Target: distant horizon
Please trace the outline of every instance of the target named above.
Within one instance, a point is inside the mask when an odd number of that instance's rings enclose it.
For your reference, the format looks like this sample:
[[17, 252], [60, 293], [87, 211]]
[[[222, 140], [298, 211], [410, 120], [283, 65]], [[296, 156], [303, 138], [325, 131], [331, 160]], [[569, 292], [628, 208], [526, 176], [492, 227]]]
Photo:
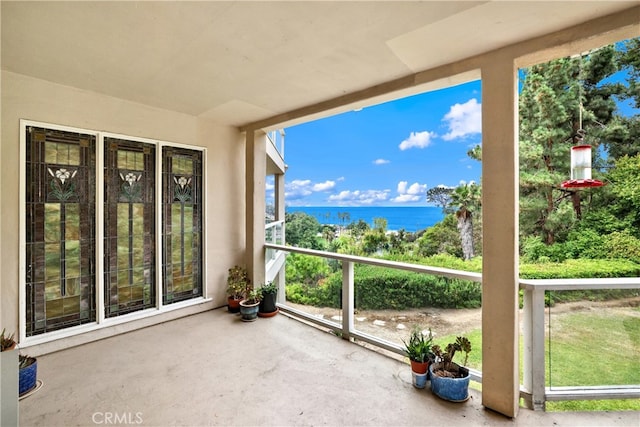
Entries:
[[[408, 232], [416, 232], [431, 227], [445, 218], [441, 208], [436, 206], [375, 206], [301, 206], [285, 207], [285, 213], [300, 212], [315, 217], [321, 225], [346, 225], [363, 220], [373, 228], [376, 218], [384, 218], [387, 222], [387, 231], [394, 231], [402, 229]], [[349, 218], [340, 218], [337, 214], [348, 213]]]

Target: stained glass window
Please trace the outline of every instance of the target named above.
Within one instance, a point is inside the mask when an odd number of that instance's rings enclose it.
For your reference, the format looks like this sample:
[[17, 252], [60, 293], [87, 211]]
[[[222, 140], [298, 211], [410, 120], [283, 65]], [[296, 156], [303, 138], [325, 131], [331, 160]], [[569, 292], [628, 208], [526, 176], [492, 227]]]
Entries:
[[[203, 296], [202, 251], [203, 152], [167, 145], [162, 148], [162, 188], [160, 192], [156, 181], [158, 146], [153, 143], [104, 136], [104, 149], [97, 153], [97, 134], [49, 129], [33, 123], [25, 127], [25, 270], [26, 336], [32, 336], [60, 329], [96, 322], [100, 313], [109, 318], [158, 306], [158, 293], [162, 292], [162, 305]], [[102, 227], [104, 256], [102, 264], [96, 262], [96, 241], [97, 227]], [[96, 202], [103, 202], [103, 218], [96, 220]], [[104, 305], [97, 307], [97, 289], [103, 289]], [[104, 171], [96, 171], [97, 156], [103, 156]], [[103, 188], [103, 198], [96, 201], [96, 187]], [[157, 247], [157, 233], [162, 233], [162, 248]], [[161, 224], [156, 223], [161, 209]]]
[[151, 144], [106, 137], [104, 143], [105, 157], [104, 192], [105, 196], [104, 215], [105, 238], [104, 255], [105, 264], [104, 271], [105, 316], [112, 317], [155, 306], [155, 180], [155, 146]]
[[163, 303], [167, 304], [202, 296], [202, 214], [202, 152], [174, 147], [163, 147], [163, 204], [163, 254], [162, 259], [163, 267]]
[[30, 336], [95, 321], [95, 169], [96, 141], [94, 135], [46, 129], [37, 127], [26, 127], [26, 253], [26, 335]]

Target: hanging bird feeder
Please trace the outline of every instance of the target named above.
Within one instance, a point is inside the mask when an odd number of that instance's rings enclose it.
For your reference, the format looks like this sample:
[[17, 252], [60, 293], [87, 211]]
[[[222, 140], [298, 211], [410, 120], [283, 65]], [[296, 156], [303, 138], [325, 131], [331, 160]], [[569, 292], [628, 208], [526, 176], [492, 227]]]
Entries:
[[562, 183], [561, 188], [581, 188], [600, 187], [605, 184], [601, 181], [592, 179], [591, 176], [592, 147], [589, 145], [579, 145], [571, 147], [571, 179]]

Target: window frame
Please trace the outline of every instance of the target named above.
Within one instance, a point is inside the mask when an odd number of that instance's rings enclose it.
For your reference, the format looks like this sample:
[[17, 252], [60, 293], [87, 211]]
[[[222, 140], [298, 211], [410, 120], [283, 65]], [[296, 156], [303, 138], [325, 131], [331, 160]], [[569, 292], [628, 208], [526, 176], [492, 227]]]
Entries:
[[[206, 265], [207, 231], [205, 219], [207, 215], [207, 149], [203, 147], [129, 135], [49, 123], [24, 119], [20, 119], [19, 194], [19, 328], [20, 342], [26, 345], [35, 345], [139, 320], [211, 301], [207, 296], [207, 269], [202, 269], [202, 295], [188, 300], [170, 304], [163, 304], [162, 252], [163, 248], [162, 223], [162, 151], [164, 147], [173, 147], [202, 152], [202, 235], [201, 248], [202, 266]], [[95, 205], [95, 256], [96, 276], [95, 285], [96, 321], [31, 336], [26, 335], [26, 210], [26, 129], [31, 126], [54, 130], [88, 134], [96, 137]], [[155, 169], [155, 243], [155, 282], [156, 288], [155, 307], [145, 309], [109, 318], [105, 315], [104, 262], [105, 227], [104, 218], [104, 144], [105, 138], [114, 138], [154, 145], [156, 150]]]

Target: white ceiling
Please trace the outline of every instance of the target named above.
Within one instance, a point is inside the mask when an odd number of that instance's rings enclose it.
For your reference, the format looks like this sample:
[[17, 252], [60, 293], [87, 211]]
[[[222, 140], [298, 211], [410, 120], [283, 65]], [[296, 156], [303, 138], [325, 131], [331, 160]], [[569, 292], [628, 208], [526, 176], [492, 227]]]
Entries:
[[637, 1], [577, 1], [561, 2], [525, 1], [329, 2], [27, 2], [2, 1], [2, 69], [149, 105], [237, 126], [250, 123], [428, 69], [564, 28], [635, 6]]

